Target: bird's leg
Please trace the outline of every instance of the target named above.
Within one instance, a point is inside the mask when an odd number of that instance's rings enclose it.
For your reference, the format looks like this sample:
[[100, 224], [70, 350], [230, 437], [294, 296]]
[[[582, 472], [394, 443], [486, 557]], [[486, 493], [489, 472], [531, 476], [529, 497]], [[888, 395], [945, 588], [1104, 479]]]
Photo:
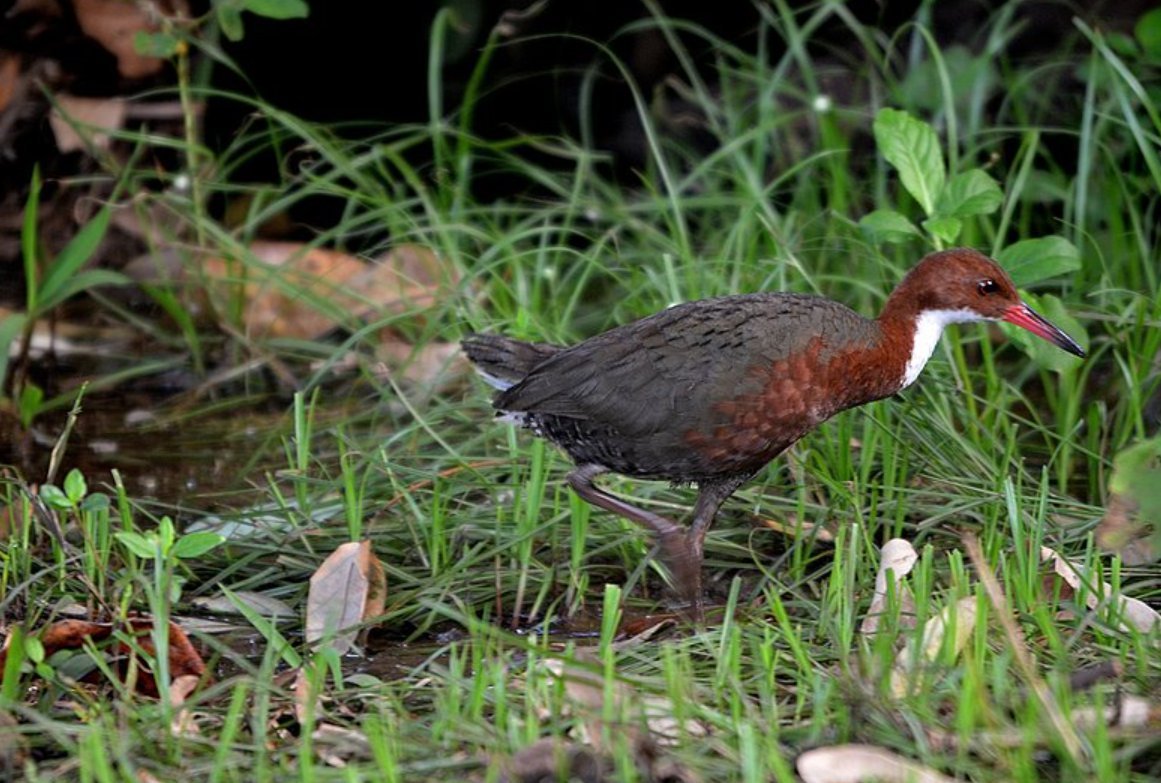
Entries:
[[689, 540], [684, 528], [666, 517], [641, 509], [598, 488], [594, 483], [594, 478], [609, 470], [597, 464], [586, 464], [579, 466], [568, 474], [567, 481], [575, 492], [584, 500], [598, 507], [624, 517], [653, 531], [662, 550], [665, 563], [677, 584], [681, 586], [683, 594], [688, 592], [684, 587], [699, 578], [700, 563], [694, 564], [690, 560]]
[[685, 537], [686, 554], [685, 559], [689, 563], [692, 570], [691, 579], [685, 583], [684, 596], [690, 600], [694, 615], [699, 618], [703, 612], [703, 598], [701, 572], [704, 559], [704, 539], [722, 504], [744, 483], [749, 479], [749, 475], [699, 483], [699, 492], [694, 511], [694, 518]]

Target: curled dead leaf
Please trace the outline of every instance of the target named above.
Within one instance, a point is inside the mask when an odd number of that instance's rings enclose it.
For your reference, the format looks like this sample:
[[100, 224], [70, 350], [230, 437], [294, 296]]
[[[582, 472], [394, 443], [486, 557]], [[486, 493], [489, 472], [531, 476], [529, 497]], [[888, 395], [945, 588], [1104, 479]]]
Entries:
[[888, 541], [883, 547], [880, 554], [880, 567], [876, 580], [873, 598], [860, 628], [863, 634], [873, 634], [877, 632], [880, 619], [886, 607], [889, 579], [895, 586], [901, 602], [914, 604], [909, 591], [899, 592], [903, 579], [913, 568], [918, 559], [918, 554], [909, 541], [896, 538]]
[[341, 655], [353, 647], [360, 623], [383, 613], [385, 605], [386, 593], [386, 577], [382, 564], [374, 553], [369, 540], [342, 544], [321, 564], [311, 578], [307, 601], [305, 635], [308, 643], [326, 642]]
[[1116, 596], [1110, 583], [1104, 582], [1096, 582], [1079, 566], [1048, 547], [1041, 547], [1041, 561], [1051, 561], [1054, 573], [1058, 576], [1076, 593], [1084, 596], [1085, 604], [1089, 609], [1097, 609], [1101, 604], [1109, 602], [1115, 604], [1115, 611], [1125, 620], [1120, 624], [1123, 629], [1133, 628], [1146, 633], [1153, 629], [1161, 620], [1161, 614], [1140, 600], [1125, 596]]
[[925, 623], [920, 647], [916, 650], [913, 646], [906, 647], [897, 658], [891, 674], [891, 692], [897, 697], [902, 697], [914, 691], [921, 681], [916, 674], [922, 671], [923, 665], [934, 661], [946, 642], [948, 630], [953, 628], [954, 634], [950, 641], [953, 659], [959, 656], [975, 628], [977, 612], [977, 599], [973, 596], [968, 596], [945, 608]]
[[849, 744], [818, 748], [801, 754], [796, 761], [797, 770], [804, 783], [858, 783], [874, 781], [881, 783], [952, 783], [953, 779], [883, 748], [859, 744]]
[[1124, 695], [1117, 699], [1115, 703], [1105, 707], [1099, 713], [1096, 707], [1089, 706], [1074, 708], [1071, 714], [1075, 726], [1082, 731], [1090, 731], [1100, 724], [1110, 728], [1130, 729], [1151, 726], [1156, 727], [1161, 719], [1161, 708], [1144, 698], [1132, 695]]
[[126, 117], [126, 100], [118, 97], [92, 98], [58, 94], [49, 117], [50, 125], [60, 152], [65, 153], [77, 150], [87, 150], [91, 147], [104, 150], [109, 147], [112, 133], [122, 128]]
[[155, 31], [157, 27], [146, 13], [146, 5], [120, 0], [74, 0], [73, 5], [78, 23], [85, 35], [95, 40], [116, 57], [119, 73], [126, 78], [140, 78], [157, 73], [165, 63], [163, 59], [141, 55], [137, 52], [134, 39], [137, 33]]
[[[133, 645], [119, 641], [113, 647], [113, 654], [129, 661], [125, 669], [135, 672], [134, 685], [139, 692], [149, 696], [159, 696], [156, 682], [152, 674], [137, 658], [137, 648], [149, 656], [155, 655], [155, 649], [151, 635], [153, 624], [149, 618], [130, 618], [123, 626], [111, 623], [100, 623], [77, 619], [60, 620], [43, 628], [37, 635], [44, 649], [46, 657], [65, 649], [81, 649], [87, 640], [98, 642], [110, 638], [117, 629], [123, 630], [134, 637]], [[168, 660], [171, 683], [187, 675], [199, 682], [205, 677], [205, 664], [183, 630], [175, 622], [170, 622], [168, 638]], [[0, 652], [0, 671], [3, 670], [8, 653], [6, 640], [5, 646]]]

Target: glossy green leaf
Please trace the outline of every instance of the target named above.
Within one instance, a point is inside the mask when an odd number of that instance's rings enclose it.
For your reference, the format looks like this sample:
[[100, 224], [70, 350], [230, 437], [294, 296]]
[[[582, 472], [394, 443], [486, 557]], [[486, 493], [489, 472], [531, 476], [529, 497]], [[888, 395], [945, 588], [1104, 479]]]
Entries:
[[873, 124], [873, 130], [877, 145], [884, 158], [895, 167], [904, 186], [928, 215], [934, 215], [937, 198], [944, 188], [946, 172], [938, 137], [932, 127], [903, 111], [886, 108], [879, 111]]
[[127, 276], [113, 270], [101, 269], [92, 269], [79, 272], [66, 280], [50, 294], [47, 290], [43, 293], [40, 308], [42, 312], [49, 310], [77, 294], [101, 286], [118, 286], [125, 285], [131, 282]]
[[20, 391], [18, 402], [18, 412], [22, 428], [27, 429], [41, 412], [43, 408], [45, 394], [43, 389], [37, 385], [26, 380]]
[[170, 552], [176, 557], [183, 559], [195, 558], [205, 554], [221, 544], [226, 539], [217, 533], [205, 532], [194, 532], [179, 537]]
[[6, 381], [9, 361], [10, 348], [25, 326], [27, 319], [23, 313], [13, 313], [0, 320], [0, 388], [3, 388]]
[[937, 204], [937, 213], [944, 216], [962, 217], [972, 215], [989, 214], [995, 211], [1003, 202], [1003, 194], [997, 182], [982, 169], [973, 169], [956, 175], [949, 180], [940, 195]]
[[71, 503], [76, 504], [80, 502], [85, 496], [87, 492], [87, 483], [82, 472], [74, 468], [68, 472], [64, 481], [63, 490]]
[[111, 210], [105, 206], [83, 227], [77, 233], [50, 263], [40, 286], [39, 312], [44, 312], [67, 298], [59, 295], [68, 286], [75, 294], [78, 290], [72, 282], [84, 264], [89, 260], [104, 237], [111, 219]]
[[180, 41], [178, 37], [170, 33], [138, 31], [134, 36], [134, 49], [139, 55], [164, 59], [172, 57], [177, 53]]
[[962, 229], [962, 220], [956, 217], [944, 216], [929, 219], [923, 222], [923, 226], [931, 235], [939, 240], [944, 247], [955, 243]]
[[922, 233], [914, 224], [903, 215], [893, 210], [876, 210], [860, 218], [858, 223], [861, 229], [875, 241], [894, 243], [902, 242], [915, 237], [921, 237]]
[[151, 561], [157, 553], [157, 544], [156, 537], [152, 536], [148, 537], [140, 533], [125, 531], [115, 533], [115, 538], [127, 549], [137, 557]]
[[1142, 15], [1138, 20], [1134, 30], [1134, 34], [1148, 58], [1155, 60], [1161, 60], [1161, 8], [1155, 8]]
[[240, 41], [244, 36], [244, 26], [240, 11], [235, 7], [225, 4], [216, 4], [215, 9], [215, 16], [222, 31], [229, 41]]
[[72, 506], [65, 492], [55, 485], [51, 484], [41, 485], [39, 495], [42, 501], [51, 508], [59, 510], [69, 510]]
[[1079, 250], [1069, 241], [1063, 237], [1056, 235], [1020, 241], [1006, 247], [997, 255], [997, 260], [1012, 278], [1016, 285], [1021, 287], [1030, 285], [1052, 277], [1077, 271], [1082, 267]]
[[303, 0], [243, 0], [243, 9], [260, 16], [276, 19], [306, 18], [309, 13], [309, 5]]

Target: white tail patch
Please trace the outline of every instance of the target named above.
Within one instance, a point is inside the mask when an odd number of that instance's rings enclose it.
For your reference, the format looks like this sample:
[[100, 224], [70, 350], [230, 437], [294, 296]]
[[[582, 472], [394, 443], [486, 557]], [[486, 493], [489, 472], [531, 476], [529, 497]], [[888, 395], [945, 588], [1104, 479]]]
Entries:
[[529, 427], [528, 413], [520, 411], [498, 411], [496, 417], [497, 421], [508, 423], [520, 427]]
[[492, 387], [498, 390], [503, 391], [513, 386], [517, 382], [510, 380], [501, 378], [486, 372], [477, 366], [475, 369], [480, 378]]
[[926, 310], [921, 312], [916, 320], [911, 354], [906, 365], [901, 389], [911, 385], [917, 378], [932, 355], [945, 327], [950, 324], [988, 320], [975, 311], [968, 309], [955, 309], [953, 310]]

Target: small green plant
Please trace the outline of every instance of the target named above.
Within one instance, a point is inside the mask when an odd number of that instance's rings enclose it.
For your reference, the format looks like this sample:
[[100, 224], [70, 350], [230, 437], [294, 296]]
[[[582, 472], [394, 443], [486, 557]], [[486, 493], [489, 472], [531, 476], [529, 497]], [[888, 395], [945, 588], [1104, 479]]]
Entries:
[[104, 285], [123, 285], [128, 279], [122, 274], [107, 269], [84, 269], [106, 233], [111, 217], [110, 208], [106, 205], [75, 235], [55, 257], [48, 259], [40, 243], [38, 214], [41, 188], [39, 169], [34, 169], [24, 213], [21, 237], [26, 292], [24, 312], [11, 314], [0, 321], [0, 345], [6, 346], [19, 336], [20, 344], [15, 373], [8, 379], [9, 351], [0, 350], [0, 381], [6, 380], [10, 399], [16, 401], [22, 426], [28, 427], [40, 411], [44, 398], [43, 392], [28, 380], [29, 356], [32, 335], [37, 322], [74, 295]]

